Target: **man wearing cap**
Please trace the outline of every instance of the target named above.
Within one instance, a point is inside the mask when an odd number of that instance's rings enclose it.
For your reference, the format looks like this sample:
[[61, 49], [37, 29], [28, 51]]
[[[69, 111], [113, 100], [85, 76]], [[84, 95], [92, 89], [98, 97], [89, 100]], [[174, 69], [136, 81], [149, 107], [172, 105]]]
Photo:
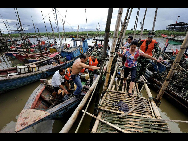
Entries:
[[[94, 51], [93, 53], [89, 58], [89, 66], [97, 66], [98, 65], [98, 61], [96, 57], [96, 53]], [[89, 69], [89, 71], [93, 71], [93, 69]]]
[[133, 37], [132, 36], [128, 36], [127, 41], [128, 42], [125, 42], [124, 46], [119, 49], [122, 49], [121, 53], [125, 53], [123, 51], [130, 46], [131, 42], [133, 41]]
[[155, 41], [157, 40], [154, 40], [152, 35], [148, 35], [148, 38], [144, 40], [139, 41], [141, 42], [141, 44], [140, 49], [145, 53], [151, 56], [152, 56], [152, 51], [153, 49], [157, 50], [158, 49], [157, 44], [158, 46], [158, 42]]

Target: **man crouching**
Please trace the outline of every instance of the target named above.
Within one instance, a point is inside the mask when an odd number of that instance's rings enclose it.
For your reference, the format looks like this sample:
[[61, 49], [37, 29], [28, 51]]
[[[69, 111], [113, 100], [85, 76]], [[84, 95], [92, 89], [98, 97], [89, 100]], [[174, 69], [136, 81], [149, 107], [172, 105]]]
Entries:
[[61, 68], [60, 69], [56, 71], [52, 78], [52, 82], [51, 83], [54, 89], [54, 93], [53, 91], [52, 95], [54, 98], [55, 99], [57, 94], [59, 90], [63, 90], [62, 95], [63, 97], [65, 92], [65, 94], [68, 94], [68, 92], [62, 84], [65, 80], [64, 81], [65, 69]]

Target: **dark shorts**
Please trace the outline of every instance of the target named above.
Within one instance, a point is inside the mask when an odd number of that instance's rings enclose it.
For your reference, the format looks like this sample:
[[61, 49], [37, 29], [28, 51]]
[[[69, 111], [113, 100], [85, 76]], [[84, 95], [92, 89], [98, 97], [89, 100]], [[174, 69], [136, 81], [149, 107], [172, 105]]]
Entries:
[[130, 71], [131, 71], [131, 82], [135, 82], [136, 74], [137, 67], [130, 68], [126, 67], [124, 69], [124, 78], [128, 78], [126, 77], [128, 76]]
[[52, 87], [54, 88], [54, 92], [59, 92], [57, 91], [61, 88], [57, 87]]

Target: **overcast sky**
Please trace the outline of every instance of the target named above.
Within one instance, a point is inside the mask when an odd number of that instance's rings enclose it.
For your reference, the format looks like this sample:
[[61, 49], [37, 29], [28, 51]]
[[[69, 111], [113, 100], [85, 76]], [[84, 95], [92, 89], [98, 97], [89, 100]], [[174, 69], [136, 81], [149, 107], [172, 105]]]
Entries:
[[[108, 8], [86, 8], [86, 14], [85, 12], [85, 8], [57, 8], [57, 16], [60, 29], [60, 32], [62, 32], [62, 18], [64, 22], [65, 20], [65, 28], [73, 29], [77, 29], [78, 25], [79, 25], [80, 30], [78, 31], [82, 31], [82, 28], [88, 29], [92, 29], [97, 30], [95, 29], [99, 27], [100, 24], [100, 28], [103, 32], [104, 30], [106, 25], [106, 21], [108, 12]], [[53, 13], [52, 8], [18, 8], [17, 10], [19, 14], [21, 22], [23, 26], [26, 30], [33, 27], [32, 18], [36, 28], [39, 28], [42, 32], [42, 27], [44, 30], [44, 22], [45, 20], [47, 28], [48, 27], [50, 27], [49, 16], [52, 23], [53, 28], [55, 28], [56, 27], [55, 20]], [[167, 25], [171, 24], [176, 22], [178, 16], [180, 16], [178, 22], [187, 22], [188, 24], [187, 12], [188, 14], [188, 8], [159, 8], [158, 10], [156, 22], [155, 30], [160, 30], [165, 29]], [[17, 29], [16, 23], [17, 24], [18, 23], [16, 15], [14, 8], [0, 8], [0, 30], [7, 34], [7, 30], [3, 22], [3, 19], [7, 27], [7, 28], [13, 30]], [[152, 28], [155, 11], [155, 8], [148, 8], [145, 21], [144, 29], [146, 29], [151, 30]], [[128, 27], [129, 30], [134, 27], [134, 25], [138, 8], [133, 8], [133, 10]], [[117, 18], [118, 8], [114, 8], [112, 18], [110, 30], [113, 31], [115, 27], [116, 20]], [[142, 21], [144, 14], [145, 8], [141, 8], [140, 11], [140, 15], [138, 21], [138, 25], [137, 29], [140, 30], [140, 22]], [[127, 8], [123, 9], [122, 21], [123, 21], [126, 13]], [[48, 32], [52, 32], [49, 29], [48, 30]], [[44, 17], [44, 21], [42, 20], [43, 16]], [[86, 16], [87, 18], [87, 25], [86, 22]], [[42, 18], [41, 10], [43, 14]], [[55, 29], [55, 32], [57, 32], [57, 29]], [[66, 19], [65, 17], [66, 14]]]

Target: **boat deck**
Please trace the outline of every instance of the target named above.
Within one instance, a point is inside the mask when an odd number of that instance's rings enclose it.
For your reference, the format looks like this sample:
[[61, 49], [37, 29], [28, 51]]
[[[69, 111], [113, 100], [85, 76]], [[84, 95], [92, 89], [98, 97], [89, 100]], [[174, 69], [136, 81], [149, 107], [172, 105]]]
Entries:
[[[153, 109], [149, 100], [143, 97], [140, 97], [135, 94], [130, 98], [127, 93], [118, 91], [109, 91], [107, 92], [106, 92], [101, 101], [102, 101], [98, 108], [99, 108], [101, 112], [99, 115], [101, 119], [106, 121], [120, 128], [126, 132], [131, 132], [136, 133], [134, 132], [143, 133], [148, 133], [153, 132], [157, 133], [170, 132], [170, 131], [166, 122], [160, 119], [157, 119], [154, 113]], [[96, 131], [92, 130], [93, 133], [116, 133], [121, 132], [103, 122], [99, 122]], [[124, 113], [118, 105], [118, 101], [122, 101], [128, 105], [128, 109], [129, 111]], [[130, 110], [133, 109], [135, 110]]]
[[[136, 133], [134, 132], [143, 133], [168, 133], [170, 132], [169, 128], [167, 124], [164, 120], [162, 120], [159, 112], [157, 107], [154, 102], [150, 91], [146, 83], [144, 81], [144, 85], [149, 98], [146, 98], [141, 95], [136, 83], [133, 90], [134, 92], [132, 96], [129, 96], [125, 88], [127, 87], [123, 86], [121, 91], [119, 89], [120, 81], [114, 79], [113, 75], [111, 79], [110, 86], [112, 83], [112, 87], [113, 88], [109, 87], [99, 103], [98, 107], [99, 111], [97, 118], [91, 132], [94, 133], [117, 133], [121, 132], [126, 133]], [[116, 74], [117, 69], [115, 69], [114, 74]]]

